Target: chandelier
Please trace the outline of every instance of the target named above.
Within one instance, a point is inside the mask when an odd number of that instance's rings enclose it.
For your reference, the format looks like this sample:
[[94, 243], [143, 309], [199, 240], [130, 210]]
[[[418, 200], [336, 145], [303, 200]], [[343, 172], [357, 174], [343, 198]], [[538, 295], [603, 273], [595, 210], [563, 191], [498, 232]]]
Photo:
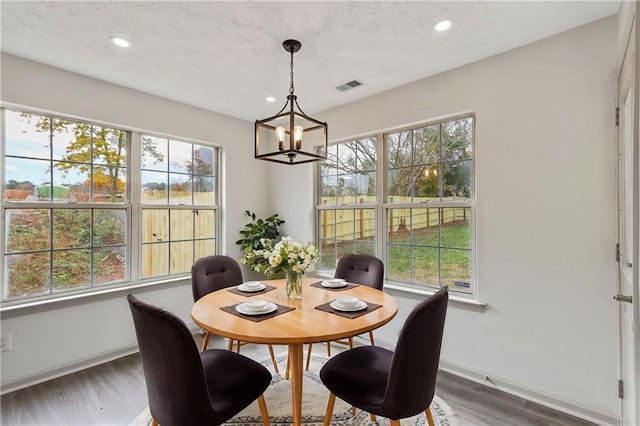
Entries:
[[301, 49], [301, 42], [291, 39], [283, 41], [283, 47], [291, 56], [290, 69], [290, 83], [289, 94], [283, 107], [277, 114], [265, 119], [255, 121], [255, 158], [263, 160], [292, 165], [324, 160], [327, 154], [327, 138], [328, 130], [327, 123], [315, 119], [305, 114], [298, 105], [297, 98], [294, 92], [293, 67], [294, 69], [293, 55]]

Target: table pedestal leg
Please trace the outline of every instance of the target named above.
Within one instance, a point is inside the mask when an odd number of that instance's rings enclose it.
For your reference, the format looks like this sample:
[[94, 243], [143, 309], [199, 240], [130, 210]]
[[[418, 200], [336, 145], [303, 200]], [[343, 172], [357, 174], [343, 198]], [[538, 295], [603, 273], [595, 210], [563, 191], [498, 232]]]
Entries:
[[290, 377], [292, 388], [293, 420], [293, 425], [298, 426], [301, 424], [302, 410], [302, 392], [303, 370], [303, 344], [289, 344]]

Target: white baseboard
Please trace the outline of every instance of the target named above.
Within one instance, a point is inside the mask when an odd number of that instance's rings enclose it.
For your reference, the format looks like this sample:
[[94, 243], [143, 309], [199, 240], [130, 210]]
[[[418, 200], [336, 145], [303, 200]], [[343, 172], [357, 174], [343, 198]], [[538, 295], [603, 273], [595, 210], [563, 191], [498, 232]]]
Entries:
[[528, 388], [494, 376], [488, 376], [481, 372], [466, 368], [446, 361], [441, 359], [440, 364], [440, 369], [447, 372], [504, 392], [576, 417], [604, 426], [617, 426], [619, 422], [617, 418], [588, 408], [572, 402], [559, 399], [553, 396]]
[[[441, 370], [472, 381], [478, 383], [497, 389], [504, 392], [576, 417], [604, 426], [617, 426], [619, 423], [618, 418], [588, 408], [575, 403], [559, 399], [556, 397], [519, 385], [498, 377], [492, 376], [488, 377], [485, 373], [452, 363], [441, 358], [439, 366]], [[376, 344], [392, 350], [396, 344], [387, 341], [376, 339]]]
[[[139, 352], [137, 344], [129, 346], [96, 355], [58, 366], [53, 368], [42, 370], [26, 376], [3, 383], [0, 388], [0, 395], [2, 395], [25, 388], [57, 378], [93, 367], [108, 362]], [[200, 327], [195, 327], [190, 330], [193, 333], [201, 331]]]
[[[539, 392], [494, 376], [490, 376], [488, 384], [486, 379], [487, 375], [482, 372], [458, 365], [441, 359], [440, 364], [440, 369], [447, 372], [502, 391], [539, 404], [601, 425], [613, 426], [618, 425], [618, 418], [598, 412], [571, 402], [561, 400], [553, 396]], [[55, 368], [41, 371], [31, 375], [1, 384], [0, 395], [2, 395], [76, 372], [130, 355], [138, 351], [137, 345], [133, 345], [60, 366]], [[383, 340], [376, 339], [377, 345], [388, 348], [393, 349], [395, 345]], [[369, 344], [368, 340], [359, 336], [355, 337], [357, 344]], [[192, 328], [192, 332], [199, 332], [200, 328]]]
[[134, 345], [83, 359], [53, 368], [40, 371], [36, 373], [17, 379], [3, 383], [0, 391], [0, 395], [2, 395], [70, 374], [111, 361], [115, 360], [134, 353], [138, 352], [138, 346]]

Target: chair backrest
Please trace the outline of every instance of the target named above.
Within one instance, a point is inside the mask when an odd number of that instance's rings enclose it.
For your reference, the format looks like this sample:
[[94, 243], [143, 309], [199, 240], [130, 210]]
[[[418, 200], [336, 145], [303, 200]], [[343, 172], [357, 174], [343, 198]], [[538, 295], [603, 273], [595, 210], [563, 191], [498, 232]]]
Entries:
[[380, 259], [374, 256], [363, 254], [350, 254], [342, 257], [339, 260], [334, 274], [335, 278], [342, 278], [350, 282], [356, 283], [382, 290], [384, 279], [384, 264]]
[[406, 320], [400, 332], [399, 337], [393, 356], [383, 404], [385, 412], [397, 413], [397, 418], [406, 418], [417, 414], [425, 410], [430, 404], [434, 396], [448, 299], [448, 291], [445, 287], [415, 307]]
[[220, 289], [242, 284], [243, 282], [242, 270], [238, 262], [229, 256], [219, 255], [209, 256], [198, 259], [193, 265], [191, 271], [193, 297], [195, 302], [203, 296]]
[[132, 313], [146, 384], [151, 415], [160, 425], [191, 424], [214, 424], [215, 420], [213, 409], [209, 400], [207, 386], [199, 353], [194, 340], [185, 323], [179, 318], [168, 312], [140, 301], [132, 295], [127, 296]]

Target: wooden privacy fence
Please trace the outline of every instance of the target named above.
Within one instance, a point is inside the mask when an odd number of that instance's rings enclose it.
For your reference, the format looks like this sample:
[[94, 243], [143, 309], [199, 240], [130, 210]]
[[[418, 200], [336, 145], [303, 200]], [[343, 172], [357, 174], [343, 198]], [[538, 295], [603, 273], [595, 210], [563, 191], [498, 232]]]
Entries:
[[[320, 225], [321, 239], [354, 240], [373, 238], [375, 234], [375, 209], [363, 207], [359, 209], [351, 209], [321, 210], [320, 215]], [[468, 208], [426, 207], [416, 207], [412, 208], [388, 208], [387, 228], [393, 232], [405, 230], [410, 227], [415, 230], [442, 225], [458, 221], [465, 221], [469, 219]], [[396, 201], [401, 202], [398, 197], [393, 197]], [[348, 200], [352, 202], [352, 197]], [[407, 196], [407, 201], [411, 200]]]
[[[142, 274], [146, 277], [189, 271], [195, 259], [208, 255], [214, 254], [215, 246], [215, 211], [204, 203], [210, 202], [212, 194], [208, 193], [195, 193], [194, 197], [197, 205], [191, 205], [191, 194], [172, 192], [172, 201], [183, 202], [190, 206], [186, 209], [177, 209], [177, 205], [160, 204], [156, 206], [143, 209], [142, 226], [143, 255], [142, 264]], [[145, 194], [145, 202], [152, 202], [156, 200], [166, 200], [166, 191], [156, 191], [152, 194]], [[193, 239], [200, 240], [194, 243]]]

